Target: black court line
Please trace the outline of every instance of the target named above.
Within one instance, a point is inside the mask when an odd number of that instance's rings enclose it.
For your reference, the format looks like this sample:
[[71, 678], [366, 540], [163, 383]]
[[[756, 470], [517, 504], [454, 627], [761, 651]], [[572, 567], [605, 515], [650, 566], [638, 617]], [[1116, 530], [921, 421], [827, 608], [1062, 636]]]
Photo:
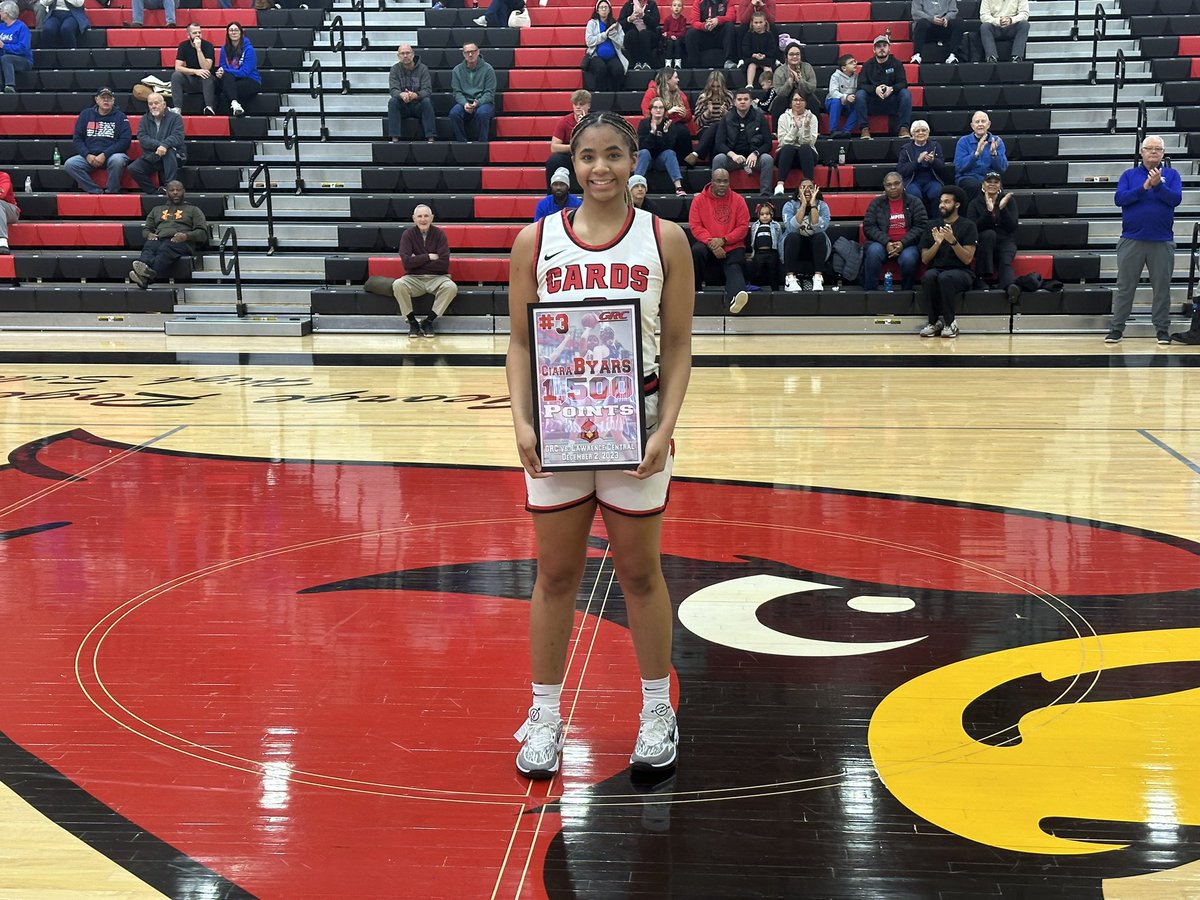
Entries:
[[[843, 355], [781, 354], [759, 355], [694, 355], [694, 368], [726, 368], [733, 366], [748, 368], [885, 368], [952, 369], [996, 368], [1003, 369], [1132, 369], [1200, 367], [1200, 353], [1166, 353], [1150, 350], [1143, 354], [979, 355]], [[161, 365], [299, 367], [322, 368], [344, 367], [419, 368], [454, 366], [500, 368], [506, 363], [504, 354], [407, 355], [403, 354], [290, 353], [152, 352], [92, 352], [52, 351], [48, 352], [0, 351], [0, 363], [38, 365]]]
[[1168, 454], [1179, 461], [1192, 470], [1195, 474], [1200, 474], [1200, 466], [1192, 461], [1146, 430], [1139, 429], [1138, 433]]

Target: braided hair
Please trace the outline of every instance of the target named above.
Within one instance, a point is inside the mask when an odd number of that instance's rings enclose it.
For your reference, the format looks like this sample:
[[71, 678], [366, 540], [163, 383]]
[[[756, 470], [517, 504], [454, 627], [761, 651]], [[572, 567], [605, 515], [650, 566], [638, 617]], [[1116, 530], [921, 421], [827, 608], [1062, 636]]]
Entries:
[[[570, 143], [572, 158], [577, 153], [578, 143], [584, 132], [590, 128], [604, 126], [611, 126], [619, 132], [627, 145], [631, 156], [636, 158], [639, 148], [638, 134], [625, 118], [617, 113], [610, 111], [590, 112], [576, 123], [571, 134]], [[632, 197], [626, 184], [625, 191], [625, 198], [627, 205], [633, 206]]]

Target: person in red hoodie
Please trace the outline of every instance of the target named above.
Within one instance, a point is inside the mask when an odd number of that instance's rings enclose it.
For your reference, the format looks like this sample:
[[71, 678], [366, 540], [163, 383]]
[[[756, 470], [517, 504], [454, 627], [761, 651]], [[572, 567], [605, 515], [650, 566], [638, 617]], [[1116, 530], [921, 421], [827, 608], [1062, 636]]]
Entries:
[[20, 209], [16, 201], [10, 176], [6, 173], [0, 171], [0, 255], [8, 255], [10, 251], [8, 240], [8, 233], [9, 225], [18, 221], [20, 216]]
[[704, 274], [710, 260], [715, 259], [722, 264], [725, 280], [725, 299], [730, 305], [730, 312], [737, 315], [747, 304], [745, 265], [745, 242], [749, 226], [749, 211], [745, 199], [730, 190], [730, 178], [727, 169], [717, 169], [712, 172], [711, 183], [693, 198], [689, 213], [689, 227], [695, 241], [692, 246], [696, 291], [701, 291], [704, 285]]
[[690, 26], [685, 41], [688, 63], [691, 67], [702, 67], [702, 52], [712, 49], [721, 49], [725, 69], [737, 68], [736, 43], [737, 37], [736, 32], [737, 0], [694, 0], [688, 17]]

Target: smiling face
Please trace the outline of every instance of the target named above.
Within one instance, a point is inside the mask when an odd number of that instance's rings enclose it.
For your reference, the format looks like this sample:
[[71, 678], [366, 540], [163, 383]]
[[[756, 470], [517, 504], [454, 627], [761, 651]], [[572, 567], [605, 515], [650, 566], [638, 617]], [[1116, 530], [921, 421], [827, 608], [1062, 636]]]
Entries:
[[1147, 137], [1143, 141], [1140, 151], [1140, 155], [1144, 165], [1149, 170], [1161, 166], [1165, 151], [1165, 146], [1162, 140], [1156, 137]]
[[414, 210], [412, 218], [414, 222], [422, 232], [426, 232], [432, 223], [434, 218], [430, 207], [422, 204], [417, 206]]
[[990, 118], [984, 111], [977, 111], [972, 118], [971, 123], [972, 131], [977, 139], [983, 138], [988, 132], [990, 128]]
[[786, 60], [788, 65], [792, 67], [799, 67], [802, 61], [802, 50], [798, 47], [791, 47], [786, 52]]
[[911, 130], [911, 135], [914, 142], [917, 146], [924, 146], [928, 140], [930, 135], [930, 131], [928, 125], [914, 125]]
[[574, 140], [572, 155], [576, 176], [587, 197], [602, 203], [622, 196], [634, 166], [634, 153], [627, 136], [612, 125], [601, 123], [585, 128]]
[[790, 108], [793, 116], [798, 117], [802, 116], [807, 110], [807, 106], [805, 98], [801, 93], [797, 92], [792, 95]]

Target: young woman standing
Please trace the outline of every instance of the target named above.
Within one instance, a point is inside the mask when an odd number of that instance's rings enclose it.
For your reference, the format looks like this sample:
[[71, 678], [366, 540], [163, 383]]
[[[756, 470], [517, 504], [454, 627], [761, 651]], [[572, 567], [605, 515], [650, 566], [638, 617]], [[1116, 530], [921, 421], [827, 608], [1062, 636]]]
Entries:
[[[539, 564], [529, 611], [533, 699], [527, 720], [516, 735], [523, 743], [515, 764], [522, 775], [536, 780], [555, 776], [565, 736], [560, 701], [578, 591], [587, 558], [587, 541], [597, 506], [606, 526], [616, 574], [623, 592], [641, 678], [643, 703], [631, 763], [635, 771], [664, 772], [675, 765], [679, 734], [670, 698], [670, 667], [673, 613], [660, 562], [661, 528], [673, 459], [672, 436], [690, 378], [694, 280], [689, 247], [679, 226], [631, 207], [627, 188], [638, 150], [636, 135], [621, 116], [608, 112], [588, 114], [575, 127], [571, 142], [572, 159], [584, 204], [526, 227], [514, 242], [510, 272], [511, 336], [506, 365], [518, 452], [526, 477], [527, 507], [533, 514]], [[640, 297], [642, 325], [642, 370], [648, 438], [644, 457], [636, 469], [543, 473], [537, 451], [530, 366], [530, 342], [526, 306], [534, 301], [578, 302], [596, 298], [596, 289], [547, 291], [547, 282], [562, 283], [555, 270], [590, 266], [644, 268], [648, 287], [643, 291], [608, 291], [604, 300]]]

